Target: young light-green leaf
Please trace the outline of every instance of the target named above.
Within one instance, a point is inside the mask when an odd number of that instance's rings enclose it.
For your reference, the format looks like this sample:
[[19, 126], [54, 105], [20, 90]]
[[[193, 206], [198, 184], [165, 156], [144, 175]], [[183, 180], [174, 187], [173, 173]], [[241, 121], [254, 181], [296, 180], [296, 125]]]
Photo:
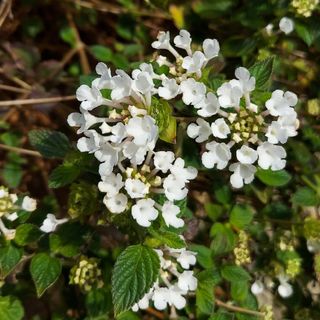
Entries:
[[259, 89], [264, 89], [267, 87], [272, 74], [273, 68], [274, 58], [273, 56], [261, 61], [259, 61], [249, 68], [250, 74], [255, 77], [256, 81], [256, 88]]
[[0, 319], [3, 320], [20, 320], [23, 318], [24, 314], [24, 310], [20, 300], [12, 296], [1, 296], [0, 299]]
[[63, 158], [66, 154], [71, 148], [69, 141], [66, 135], [62, 133], [57, 131], [47, 130], [33, 130], [29, 132], [29, 140], [32, 146], [38, 151], [46, 158]]
[[30, 266], [30, 272], [35, 285], [38, 297], [41, 297], [46, 290], [55, 283], [55, 282], [59, 277], [61, 273], [61, 266], [60, 261], [56, 258], [52, 257], [45, 253], [39, 253], [32, 258]]
[[117, 259], [112, 276], [112, 294], [115, 314], [118, 314], [129, 309], [147, 293], [157, 279], [159, 274], [160, 264], [159, 258], [156, 252], [151, 248], [141, 245], [133, 245], [124, 250]]
[[245, 205], [235, 205], [232, 209], [230, 216], [230, 223], [234, 226], [241, 229], [248, 225], [249, 225], [253, 218], [253, 212], [251, 208], [249, 206]]

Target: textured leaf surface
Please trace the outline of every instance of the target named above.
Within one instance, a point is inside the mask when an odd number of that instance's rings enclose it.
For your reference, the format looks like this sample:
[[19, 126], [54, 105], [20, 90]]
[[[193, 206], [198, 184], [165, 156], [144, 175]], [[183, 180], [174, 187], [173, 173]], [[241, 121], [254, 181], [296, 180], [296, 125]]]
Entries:
[[22, 319], [24, 315], [24, 311], [23, 307], [21, 303], [17, 298], [10, 296], [1, 296], [0, 299], [0, 319], [3, 320], [20, 320]]
[[21, 225], [16, 229], [16, 233], [14, 241], [19, 245], [23, 246], [29, 243], [36, 241], [40, 237], [42, 233], [37, 226], [27, 223]]
[[20, 260], [22, 256], [22, 250], [17, 248], [10, 244], [9, 245], [5, 247], [0, 249], [0, 279], [4, 279], [18, 263]]
[[253, 66], [249, 68], [251, 75], [255, 77], [256, 81], [256, 88], [262, 89], [266, 87], [267, 83], [268, 84], [272, 74], [273, 68], [274, 57], [270, 57], [266, 59], [258, 62], [253, 65]]
[[292, 177], [291, 176], [287, 171], [283, 170], [275, 171], [258, 169], [256, 175], [259, 179], [261, 181], [265, 184], [269, 186], [273, 186], [277, 187], [286, 185], [290, 181]]
[[41, 253], [34, 256], [31, 261], [30, 270], [32, 278], [35, 284], [38, 297], [42, 296], [46, 289], [53, 285], [60, 275], [61, 271], [61, 265], [59, 260], [53, 257], [52, 257], [45, 253]]
[[63, 158], [70, 149], [70, 145], [67, 136], [62, 133], [57, 131], [47, 130], [33, 130], [29, 132], [29, 138], [31, 145], [45, 157], [50, 158]]
[[114, 267], [112, 278], [112, 294], [115, 313], [118, 314], [129, 309], [147, 293], [157, 279], [160, 267], [160, 262], [157, 253], [152, 249], [142, 245], [134, 245], [129, 247], [120, 254]]

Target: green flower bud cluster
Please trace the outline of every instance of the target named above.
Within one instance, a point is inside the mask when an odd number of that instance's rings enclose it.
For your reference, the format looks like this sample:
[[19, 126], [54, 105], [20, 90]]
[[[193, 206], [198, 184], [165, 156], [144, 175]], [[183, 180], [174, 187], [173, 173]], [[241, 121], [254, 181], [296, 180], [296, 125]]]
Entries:
[[295, 9], [297, 13], [304, 16], [305, 17], [310, 17], [318, 4], [319, 4], [319, 0], [293, 0], [292, 3], [292, 5]]
[[71, 218], [80, 218], [93, 213], [96, 208], [97, 204], [98, 192], [97, 187], [92, 184], [87, 183], [82, 181], [78, 183], [73, 183], [70, 188], [70, 192], [68, 202], [68, 213]]
[[299, 258], [295, 258], [293, 259], [289, 259], [287, 262], [286, 270], [286, 274], [290, 277], [293, 278], [298, 275], [301, 271], [301, 259]]
[[273, 310], [272, 306], [270, 305], [267, 305], [263, 306], [263, 307], [261, 311], [263, 312], [264, 316], [263, 320], [272, 320], [274, 319]]
[[82, 257], [81, 258], [78, 264], [73, 266], [70, 272], [70, 279], [69, 283], [74, 285], [78, 285], [82, 291], [89, 291], [95, 288], [100, 288], [103, 286], [102, 273], [98, 266], [98, 260], [94, 258]]
[[248, 242], [249, 240], [248, 236], [245, 231], [241, 230], [239, 234], [239, 238], [237, 247], [234, 250], [235, 259], [235, 263], [238, 265], [242, 265], [246, 264], [251, 263], [250, 250], [249, 252], [248, 246]]
[[304, 235], [307, 240], [320, 240], [320, 220], [313, 218], [309, 217], [304, 220]]
[[12, 197], [9, 193], [8, 189], [2, 186], [0, 186], [0, 217], [8, 213], [13, 209], [13, 205], [14, 203]]

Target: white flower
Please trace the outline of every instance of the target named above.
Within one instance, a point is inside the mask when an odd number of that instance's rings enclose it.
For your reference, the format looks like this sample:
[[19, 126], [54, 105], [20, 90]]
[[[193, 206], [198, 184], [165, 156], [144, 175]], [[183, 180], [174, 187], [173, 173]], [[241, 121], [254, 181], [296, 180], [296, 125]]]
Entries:
[[179, 310], [185, 307], [186, 303], [186, 299], [182, 296], [187, 293], [185, 292], [187, 291], [182, 290], [176, 285], [174, 286], [169, 287], [168, 294], [168, 299], [169, 304], [174, 306], [175, 307]]
[[182, 81], [180, 87], [182, 94], [182, 98], [183, 102], [187, 105], [191, 105], [190, 104], [194, 105], [200, 102], [205, 96], [206, 91], [206, 87], [203, 83], [195, 81], [193, 78], [189, 78], [186, 80]]
[[137, 222], [140, 225], [144, 227], [148, 227], [151, 225], [151, 221], [155, 220], [156, 219], [158, 215], [158, 211], [154, 208], [155, 201], [151, 199], [142, 199], [137, 201], [135, 205], [133, 205], [131, 210], [132, 216]]
[[155, 123], [155, 121], [152, 117], [148, 116], [144, 116], [143, 118], [141, 117], [137, 117], [131, 118], [126, 126], [126, 130], [128, 135], [133, 137], [133, 143], [134, 143], [139, 146], [145, 146], [150, 143], [154, 143], [158, 136], [158, 128]]
[[110, 211], [111, 212], [116, 214], [117, 213], [121, 213], [126, 210], [127, 204], [127, 200], [128, 202], [127, 196], [122, 193], [119, 193], [111, 197], [108, 197], [107, 195], [104, 197], [103, 202]]
[[256, 281], [252, 284], [251, 289], [252, 294], [257, 295], [261, 294], [264, 290], [264, 286], [262, 282], [259, 280]]
[[230, 180], [231, 184], [234, 188], [239, 188], [243, 187], [244, 184], [248, 184], [252, 182], [254, 178], [254, 175], [256, 171], [256, 167], [251, 164], [243, 164], [239, 162], [238, 163], [234, 163], [230, 165], [229, 170], [234, 173], [230, 176]]
[[187, 56], [183, 59], [182, 66], [183, 68], [187, 70], [188, 73], [199, 73], [205, 62], [205, 58], [204, 54], [200, 51], [195, 51], [192, 56]]
[[175, 158], [174, 155], [174, 153], [170, 151], [159, 151], [154, 153], [154, 164], [155, 168], [156, 168], [164, 173], [168, 173], [167, 172], [171, 167], [171, 165]]
[[196, 178], [197, 174], [197, 169], [194, 168], [190, 166], [185, 168], [185, 161], [181, 158], [177, 158], [174, 163], [171, 167], [170, 170], [173, 175], [179, 180], [185, 183]]
[[239, 82], [241, 88], [244, 93], [253, 91], [255, 87], [255, 78], [252, 76], [250, 76], [250, 72], [245, 68], [244, 67], [240, 67], [235, 70], [235, 75]]
[[281, 125], [278, 121], [272, 121], [272, 122], [268, 127], [266, 135], [267, 139], [268, 137], [268, 142], [274, 144], [281, 142], [279, 143], [286, 143], [288, 138], [287, 130], [283, 127]]
[[135, 198], [144, 198], [147, 193], [148, 195], [149, 190], [149, 186], [144, 183], [140, 180], [139, 179], [135, 179], [128, 178], [125, 182], [125, 188], [127, 192], [132, 199]]
[[131, 116], [134, 117], [136, 117], [140, 115], [144, 116], [147, 115], [147, 111], [146, 109], [138, 108], [132, 105], [129, 105], [128, 110], [129, 111]]
[[243, 94], [239, 81], [235, 80], [236, 81], [232, 81], [222, 84], [217, 90], [217, 94], [219, 97], [218, 99], [221, 107], [224, 108], [234, 107], [238, 107], [240, 103], [240, 98], [241, 98]]
[[275, 90], [275, 92], [274, 90], [270, 99], [266, 101], [265, 105], [268, 110], [269, 110], [271, 115], [276, 116], [282, 116], [287, 115], [292, 113], [292, 109], [291, 107], [295, 106], [297, 104], [298, 100], [297, 96], [293, 93], [289, 91]]
[[214, 121], [211, 125], [212, 133], [215, 137], [223, 139], [227, 138], [231, 131], [230, 130], [229, 126], [228, 126], [223, 118], [218, 118], [218, 119]]
[[200, 116], [205, 117], [209, 117], [216, 114], [218, 111], [220, 106], [217, 97], [212, 92], [208, 92], [210, 93], [207, 93], [207, 96], [194, 106], [196, 109], [200, 109], [196, 111]]
[[153, 79], [152, 79], [151, 75], [147, 72], [143, 72], [139, 70], [134, 70], [139, 72], [133, 72], [134, 83], [133, 81], [133, 88], [137, 91], [143, 94], [145, 94], [152, 91], [154, 87]]
[[161, 31], [158, 33], [157, 40], [158, 41], [154, 41], [151, 45], [153, 48], [158, 49], [168, 49], [170, 45], [170, 33], [168, 32]]
[[283, 298], [288, 298], [293, 294], [293, 290], [292, 286], [288, 283], [287, 282], [283, 282], [278, 286], [278, 290], [277, 288], [279, 295]]
[[294, 23], [292, 19], [285, 17], [281, 18], [279, 25], [280, 30], [286, 34], [287, 34], [291, 33], [294, 29]]
[[160, 87], [158, 88], [158, 92], [159, 96], [167, 100], [169, 100], [175, 98], [180, 92], [180, 87], [177, 83], [175, 79], [164, 78], [162, 81], [162, 87]]
[[182, 249], [177, 260], [184, 269], [189, 269], [191, 265], [195, 265], [196, 263], [196, 253], [191, 251], [185, 250], [187, 249]]
[[37, 206], [37, 202], [36, 200], [29, 197], [30, 196], [25, 196], [23, 199], [21, 206], [22, 209], [26, 211], [31, 212], [35, 210], [36, 210]]
[[102, 181], [99, 182], [98, 187], [101, 192], [107, 193], [108, 198], [109, 197], [111, 197], [115, 196], [124, 185], [121, 174], [118, 173], [116, 176], [114, 173], [109, 174], [111, 175], [105, 175], [107, 176], [102, 175]]
[[[94, 154], [97, 159], [101, 162], [105, 162], [105, 166], [102, 168], [107, 171], [105, 174], [106, 175], [110, 173], [115, 165], [117, 164], [119, 156], [119, 152], [118, 148], [114, 147], [108, 141], [104, 141], [101, 145], [100, 143], [100, 149], [95, 152]], [[110, 170], [109, 172], [107, 167], [109, 167], [111, 171]], [[100, 172], [100, 167], [99, 170]]]
[[149, 293], [145, 294], [142, 299], [139, 300], [138, 303], [134, 304], [132, 308], [132, 311], [136, 312], [140, 309], [142, 309], [143, 310], [148, 308], [149, 306], [149, 300], [152, 296], [149, 291]]
[[122, 152], [125, 157], [129, 159], [132, 164], [136, 165], [140, 165], [145, 159], [145, 158], [147, 151], [151, 150], [154, 148], [154, 144], [149, 143], [148, 145], [143, 146], [139, 146], [135, 144], [135, 143], [131, 141], [128, 141], [123, 144]]
[[252, 164], [257, 160], [258, 156], [258, 155], [257, 151], [245, 145], [244, 144], [241, 148], [236, 151], [236, 156], [240, 163], [245, 164]]
[[180, 30], [180, 33], [174, 39], [174, 43], [176, 47], [183, 49], [187, 51], [188, 55], [190, 55], [192, 54], [191, 49], [191, 42], [192, 40], [189, 32], [185, 30]]
[[122, 70], [116, 70], [116, 74], [113, 78], [114, 87], [111, 93], [111, 98], [114, 100], [120, 100], [126, 97], [130, 96], [132, 88], [133, 81], [127, 73]]
[[93, 153], [99, 149], [100, 141], [100, 137], [98, 133], [94, 130], [87, 130], [89, 131], [85, 131], [84, 133], [86, 137], [83, 137], [79, 139], [77, 143], [77, 147], [80, 152], [84, 152]]
[[155, 289], [152, 299], [154, 303], [154, 307], [158, 310], [164, 310], [167, 306], [169, 297], [168, 292], [169, 294], [169, 288], [159, 287]]
[[179, 179], [179, 178], [172, 174], [170, 174], [164, 179], [163, 183], [163, 187], [165, 190], [165, 195], [170, 201], [181, 200], [185, 198], [187, 196], [188, 190], [185, 186], [185, 183]]
[[95, 124], [102, 122], [104, 122], [104, 118], [99, 118], [94, 116], [89, 112], [80, 107], [80, 113], [76, 112], [69, 114], [67, 121], [69, 125], [70, 126], [75, 127], [79, 127], [78, 131], [77, 129], [77, 134], [83, 133], [85, 131]]
[[95, 87], [90, 88], [90, 87], [86, 85], [82, 85], [77, 89], [76, 94], [77, 100], [81, 101], [81, 107], [85, 110], [92, 110], [97, 107], [106, 103], [106, 99], [104, 99], [99, 89]]
[[193, 275], [193, 271], [182, 271], [184, 272], [180, 274], [178, 280], [178, 287], [182, 290], [187, 291], [189, 290], [194, 291], [197, 287], [197, 280]]
[[17, 212], [14, 212], [6, 216], [6, 220], [7, 219], [10, 221], [14, 221], [19, 218]]
[[265, 28], [267, 35], [270, 35], [268, 36], [272, 35], [273, 30], [274, 26], [272, 23], [269, 23]]
[[286, 157], [286, 152], [284, 148], [281, 146], [274, 145], [268, 142], [265, 142], [257, 148], [257, 150], [259, 157], [258, 163], [261, 168], [264, 169], [268, 169], [270, 168], [275, 171], [280, 170], [284, 168], [287, 161], [282, 159]]
[[196, 142], [200, 143], [206, 141], [208, 138], [212, 133], [212, 131], [209, 123], [201, 118], [198, 118], [196, 121], [197, 124], [193, 123], [190, 124], [187, 129], [187, 133], [189, 137], [195, 139]]
[[211, 59], [218, 56], [219, 55], [220, 47], [219, 42], [215, 39], [205, 39], [203, 43], [203, 49], [206, 59], [210, 60]]
[[184, 223], [183, 219], [177, 217], [177, 216], [180, 212], [180, 211], [179, 207], [175, 205], [172, 202], [168, 201], [167, 201], [163, 204], [162, 209], [162, 215], [164, 219], [167, 226], [172, 226], [176, 228], [181, 228], [184, 224]]
[[217, 165], [217, 169], [221, 170], [225, 168], [228, 164], [229, 160], [230, 160], [232, 155], [231, 156], [230, 148], [227, 144], [223, 143], [218, 143], [213, 141], [211, 142], [206, 144], [206, 149], [207, 147], [208, 152], [204, 152], [202, 156], [202, 162], [205, 167], [210, 169]]
[[40, 230], [46, 233], [54, 232], [56, 230], [57, 226], [64, 223], [68, 221], [68, 219], [67, 218], [61, 219], [57, 219], [55, 216], [55, 215], [49, 213], [46, 218], [43, 222], [40, 228]]

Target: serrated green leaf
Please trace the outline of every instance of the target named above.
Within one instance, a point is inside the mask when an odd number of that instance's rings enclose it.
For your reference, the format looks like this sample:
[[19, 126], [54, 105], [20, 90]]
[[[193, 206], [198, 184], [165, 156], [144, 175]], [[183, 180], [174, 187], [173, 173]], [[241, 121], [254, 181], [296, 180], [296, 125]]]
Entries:
[[270, 170], [272, 169], [265, 170], [258, 168], [256, 175], [260, 181], [269, 186], [279, 187], [288, 184], [292, 177], [287, 171], [283, 170], [275, 171]]
[[186, 244], [184, 240], [177, 234], [173, 232], [165, 230], [160, 229], [156, 230], [150, 228], [149, 231], [152, 236], [159, 241], [157, 243], [157, 247], [160, 245], [166, 245], [171, 248], [178, 249], [186, 247]]
[[296, 205], [307, 206], [316, 206], [319, 201], [319, 200], [316, 193], [311, 189], [307, 187], [301, 187], [303, 188], [299, 188], [292, 196], [292, 203]]
[[94, 46], [90, 46], [89, 49], [93, 56], [99, 61], [108, 62], [112, 61], [112, 56], [113, 54], [110, 48], [106, 47], [102, 45], [92, 45]]
[[298, 20], [295, 24], [295, 29], [299, 37], [309, 46], [310, 46], [316, 41], [320, 39], [320, 25], [319, 21], [309, 21], [305, 20], [304, 22], [298, 22]]
[[44, 157], [51, 158], [63, 158], [71, 148], [69, 141], [66, 135], [62, 133], [57, 131], [47, 130], [33, 130], [29, 132], [29, 139], [32, 146], [41, 153]]
[[274, 58], [273, 56], [261, 61], [259, 61], [256, 63], [251, 67], [249, 69], [250, 74], [255, 77], [256, 81], [256, 88], [258, 89], [262, 89], [266, 88], [270, 80], [272, 74], [273, 68]]
[[151, 105], [149, 108], [148, 113], [154, 118], [159, 129], [159, 135], [160, 139], [166, 142], [171, 143], [175, 143], [176, 137], [176, 119], [172, 115], [172, 109], [168, 102], [164, 100], [160, 99], [153, 98]]
[[38, 227], [34, 225], [29, 223], [25, 223], [25, 224], [20, 225], [17, 227], [15, 236], [14, 241], [19, 245], [23, 246], [36, 241], [39, 239], [42, 234], [42, 233]]
[[3, 320], [20, 320], [23, 318], [24, 314], [24, 310], [20, 300], [12, 296], [0, 296], [0, 319]]
[[56, 258], [52, 257], [45, 253], [39, 253], [32, 258], [30, 266], [30, 272], [35, 285], [38, 297], [41, 297], [46, 290], [56, 282], [59, 277], [61, 273], [61, 266], [60, 261]]
[[75, 180], [77, 179], [81, 172], [81, 168], [79, 166], [70, 164], [65, 164], [65, 163], [61, 165], [54, 169], [50, 175], [48, 184], [50, 188], [59, 188], [67, 185], [71, 183]]
[[249, 281], [235, 281], [231, 282], [231, 294], [232, 298], [236, 301], [242, 301], [246, 299], [249, 291], [248, 282]]
[[197, 254], [197, 261], [202, 267], [206, 269], [214, 267], [213, 266], [213, 260], [211, 256], [212, 253], [211, 252], [210, 248], [207, 247], [202, 245], [197, 245], [195, 244], [190, 246], [190, 250], [196, 252]]
[[90, 320], [95, 319], [100, 316], [102, 320], [107, 318], [107, 312], [112, 308], [111, 297], [111, 291], [104, 288], [99, 288], [101, 289], [93, 289], [89, 291], [85, 298], [85, 303], [88, 314]]
[[250, 224], [253, 218], [253, 212], [251, 207], [246, 205], [235, 205], [232, 209], [231, 213], [230, 214], [230, 223], [234, 226], [241, 229]]
[[226, 226], [220, 223], [215, 223], [212, 227], [210, 231], [210, 234], [213, 238], [211, 245], [211, 248], [213, 256], [224, 254], [231, 251], [235, 247], [236, 241], [236, 236], [232, 230]]
[[19, 262], [21, 258], [23, 253], [22, 249], [17, 248], [11, 244], [9, 244], [5, 247], [0, 249], [0, 279], [4, 279], [13, 269]]
[[222, 277], [227, 280], [231, 282], [245, 281], [249, 281], [251, 278], [251, 277], [247, 271], [241, 267], [240, 266], [232, 265], [226, 265], [222, 267], [221, 272]]
[[159, 274], [160, 264], [159, 258], [156, 252], [152, 249], [142, 245], [133, 245], [124, 250], [117, 259], [112, 275], [112, 294], [115, 314], [118, 314], [129, 309], [144, 296], [144, 294], [148, 292], [157, 279]]

